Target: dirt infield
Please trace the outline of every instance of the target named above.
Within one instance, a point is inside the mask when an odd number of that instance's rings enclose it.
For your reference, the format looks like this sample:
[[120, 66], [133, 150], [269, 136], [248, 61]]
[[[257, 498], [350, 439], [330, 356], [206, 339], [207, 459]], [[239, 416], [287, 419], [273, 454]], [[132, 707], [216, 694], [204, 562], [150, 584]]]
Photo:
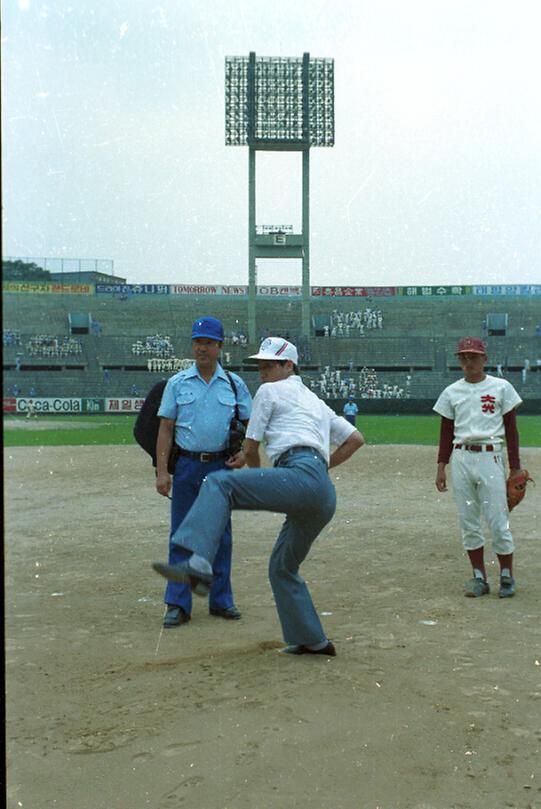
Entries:
[[[151, 560], [165, 558], [169, 503], [154, 492], [152, 470], [138, 447], [14, 448], [6, 450], [7, 712], [9, 809], [301, 809], [541, 809], [541, 567], [539, 487], [531, 490], [510, 521], [517, 544], [517, 597], [498, 600], [495, 567], [491, 568], [492, 595], [476, 600], [462, 597], [462, 585], [469, 572], [461, 551], [452, 496], [435, 491], [435, 448], [397, 446], [365, 447], [348, 463], [332, 471], [339, 497], [338, 512], [302, 568], [339, 656], [333, 659], [279, 655], [281, 635], [266, 574], [267, 559], [282, 517], [272, 514], [237, 513], [234, 517], [234, 588], [243, 619], [235, 623], [209, 616], [203, 599], [196, 600], [191, 624], [161, 632], [163, 582], [150, 568]], [[534, 478], [541, 482], [541, 449], [523, 450], [521, 459]]]

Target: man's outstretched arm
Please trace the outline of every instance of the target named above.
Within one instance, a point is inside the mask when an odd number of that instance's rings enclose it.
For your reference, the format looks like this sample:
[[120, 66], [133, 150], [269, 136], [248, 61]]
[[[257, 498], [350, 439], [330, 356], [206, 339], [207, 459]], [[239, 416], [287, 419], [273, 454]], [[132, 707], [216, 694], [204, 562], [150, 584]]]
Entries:
[[335, 467], [341, 464], [347, 460], [359, 449], [364, 445], [364, 437], [359, 431], [355, 430], [340, 446], [336, 448], [330, 456], [329, 464], [329, 468]]

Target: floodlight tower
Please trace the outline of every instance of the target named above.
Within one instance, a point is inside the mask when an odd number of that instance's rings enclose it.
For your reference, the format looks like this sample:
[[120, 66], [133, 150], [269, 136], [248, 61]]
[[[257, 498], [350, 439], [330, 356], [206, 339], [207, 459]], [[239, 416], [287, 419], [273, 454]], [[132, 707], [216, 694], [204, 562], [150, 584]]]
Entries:
[[[334, 59], [310, 58], [309, 53], [304, 53], [302, 58], [257, 57], [254, 51], [247, 57], [226, 57], [225, 64], [226, 81], [225, 86], [226, 145], [247, 145], [249, 149], [249, 269], [248, 332], [250, 342], [256, 341], [256, 258], [302, 258], [302, 332], [305, 337], [310, 335], [309, 195], [309, 160], [310, 146], [334, 146]], [[256, 154], [257, 150], [274, 151], [302, 151], [302, 233], [290, 233], [285, 229], [256, 227]]]

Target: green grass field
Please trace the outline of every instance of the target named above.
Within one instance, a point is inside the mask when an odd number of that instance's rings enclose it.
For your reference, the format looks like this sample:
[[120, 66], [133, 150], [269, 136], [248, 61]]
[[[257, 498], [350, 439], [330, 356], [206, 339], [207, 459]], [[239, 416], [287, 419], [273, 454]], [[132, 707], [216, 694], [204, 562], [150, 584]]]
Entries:
[[[40, 417], [32, 422], [31, 429], [17, 428], [14, 423], [18, 421], [27, 421], [25, 417], [9, 416], [4, 418], [4, 447], [23, 446], [59, 446], [129, 444], [135, 443], [132, 432], [135, 416], [85, 416], [60, 416], [58, 428], [34, 429], [39, 426]], [[381, 415], [358, 417], [357, 424], [368, 444], [406, 444], [437, 445], [439, 436], [439, 420], [438, 416]], [[541, 416], [519, 416], [518, 421], [521, 447], [541, 447]], [[49, 422], [56, 417], [43, 417]]]

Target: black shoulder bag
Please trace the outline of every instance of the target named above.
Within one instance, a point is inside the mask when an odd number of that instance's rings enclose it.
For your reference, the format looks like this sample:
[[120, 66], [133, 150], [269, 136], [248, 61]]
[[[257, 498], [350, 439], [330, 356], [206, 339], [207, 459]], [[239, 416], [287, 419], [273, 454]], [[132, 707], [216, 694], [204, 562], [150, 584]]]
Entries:
[[230, 425], [227, 449], [233, 456], [242, 449], [242, 445], [245, 438], [246, 428], [240, 419], [237, 394], [237, 388], [232, 375], [228, 371], [224, 369], [227, 377], [235, 396], [235, 410]]

